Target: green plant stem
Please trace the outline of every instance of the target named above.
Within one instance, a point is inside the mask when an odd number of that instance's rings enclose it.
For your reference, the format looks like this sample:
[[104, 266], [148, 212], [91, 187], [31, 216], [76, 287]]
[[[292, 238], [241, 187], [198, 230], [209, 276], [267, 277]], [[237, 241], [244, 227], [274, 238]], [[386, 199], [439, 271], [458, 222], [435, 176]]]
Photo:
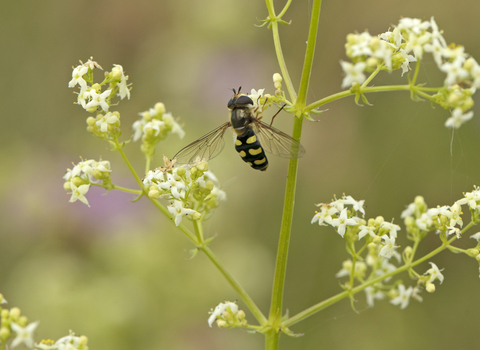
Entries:
[[142, 192], [142, 190], [136, 190], [123, 187], [115, 185], [112, 185], [112, 189], [119, 190], [124, 192], [138, 194], [139, 196]]
[[312, 68], [317, 38], [317, 35], [319, 23], [321, 6], [321, 0], [314, 0], [313, 2], [312, 9], [307, 45], [304, 63], [302, 73], [298, 96], [297, 100], [293, 100], [297, 109], [305, 107], [307, 93], [308, 91]]
[[[273, 36], [275, 50], [281, 72], [283, 79], [285, 85], [292, 101], [296, 101], [296, 93], [292, 82], [286, 65], [285, 60], [281, 46], [279, 33], [278, 28], [279, 21], [280, 17], [276, 17], [274, 9], [273, 0], [266, 0], [266, 4], [269, 14], [269, 18]], [[284, 12], [282, 10], [282, 15]]]
[[[348, 296], [353, 295], [365, 289], [366, 288], [390, 277], [405, 271], [431, 258], [446, 249], [448, 249], [450, 244], [458, 238], [455, 236], [448, 241], [446, 245], [441, 246], [431, 252], [411, 263], [407, 263], [393, 271], [362, 284], [354, 288], [349, 291], [345, 291], [321, 302], [305, 310], [290, 318], [283, 323], [283, 326], [289, 327], [305, 319]], [[471, 221], [462, 231], [464, 232], [474, 225], [476, 225]]]
[[[278, 349], [279, 332], [281, 320], [286, 269], [293, 214], [295, 196], [298, 165], [298, 158], [290, 159], [287, 178], [282, 219], [276, 263], [269, 318], [269, 322], [272, 328], [266, 335], [266, 349], [273, 350]], [[294, 103], [297, 110], [303, 112], [310, 79], [320, 11], [321, 0], [314, 0], [310, 25], [308, 41], [301, 81], [299, 98], [296, 98], [289, 76], [287, 87], [291, 98]], [[275, 46], [282, 73], [287, 72], [284, 62], [278, 35], [278, 26], [273, 22], [272, 30], [273, 28]], [[294, 125], [292, 135], [293, 138], [300, 141], [302, 129], [303, 117], [303, 113], [294, 119]], [[269, 7], [270, 16], [274, 16]], [[271, 8], [273, 12], [273, 3]]]

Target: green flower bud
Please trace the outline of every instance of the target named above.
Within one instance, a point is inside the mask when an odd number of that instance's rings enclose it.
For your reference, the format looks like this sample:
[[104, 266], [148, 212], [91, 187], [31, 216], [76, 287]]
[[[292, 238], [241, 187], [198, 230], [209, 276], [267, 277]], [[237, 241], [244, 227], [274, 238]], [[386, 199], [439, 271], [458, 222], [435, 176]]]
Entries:
[[166, 111], [165, 105], [163, 103], [159, 102], [155, 104], [154, 108], [157, 113], [161, 115], [163, 115]]
[[81, 185], [85, 184], [85, 181], [84, 180], [77, 176], [75, 177], [71, 180], [71, 184], [72, 183], [77, 187], [81, 186]]
[[208, 171], [208, 163], [203, 161], [201, 162], [197, 165], [198, 169], [202, 172], [204, 172]]
[[120, 82], [121, 80], [122, 74], [122, 70], [118, 67], [114, 67], [111, 72], [110, 74], [112, 81]]
[[435, 285], [433, 283], [429, 282], [426, 283], [426, 288], [427, 292], [431, 293], [435, 292]]
[[13, 307], [10, 311], [10, 315], [9, 315], [11, 320], [15, 322], [18, 320], [21, 314], [21, 310], [17, 307]]
[[2, 340], [2, 344], [4, 344], [6, 339], [10, 337], [11, 333], [9, 329], [6, 327], [1, 327], [0, 330], [0, 339]]
[[199, 220], [200, 219], [202, 215], [200, 213], [196, 212], [192, 214], [192, 218], [195, 220]]
[[383, 217], [382, 216], [378, 216], [375, 218], [375, 222], [378, 226], [379, 225], [385, 221]]
[[206, 188], [208, 191], [212, 191], [214, 187], [214, 183], [210, 180], [206, 182]]
[[186, 169], [184, 167], [180, 167], [178, 168], [177, 169], [177, 175], [181, 176], [181, 177], [185, 176], [186, 172]]
[[148, 193], [148, 197], [154, 199], [159, 198], [160, 194], [161, 193], [157, 190], [159, 189], [151, 189]]
[[66, 191], [70, 191], [71, 189], [71, 182], [69, 181], [67, 182], [65, 182], [63, 186]]
[[22, 327], [25, 327], [28, 323], [28, 318], [25, 316], [20, 316], [17, 322], [16, 323]]
[[93, 117], [92, 116], [88, 117], [86, 121], [88, 126], [94, 126], [96, 121], [97, 120]]

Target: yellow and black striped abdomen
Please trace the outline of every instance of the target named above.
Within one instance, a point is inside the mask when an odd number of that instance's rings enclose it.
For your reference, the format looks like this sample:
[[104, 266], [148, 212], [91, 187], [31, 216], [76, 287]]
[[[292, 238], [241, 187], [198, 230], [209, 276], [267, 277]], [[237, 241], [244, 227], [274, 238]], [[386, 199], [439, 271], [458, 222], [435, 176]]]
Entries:
[[239, 153], [243, 160], [253, 168], [257, 170], [264, 171], [268, 168], [268, 161], [264, 151], [253, 130], [248, 128], [246, 133], [242, 135], [238, 135], [235, 144], [235, 148]]

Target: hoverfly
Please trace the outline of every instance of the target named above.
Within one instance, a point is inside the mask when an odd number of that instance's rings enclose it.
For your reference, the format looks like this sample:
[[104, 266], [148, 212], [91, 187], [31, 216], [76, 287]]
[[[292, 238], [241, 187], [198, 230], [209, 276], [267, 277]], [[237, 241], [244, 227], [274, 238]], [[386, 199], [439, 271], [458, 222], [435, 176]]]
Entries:
[[235, 148], [245, 162], [250, 165], [253, 169], [264, 171], [268, 168], [268, 161], [264, 151], [286, 158], [298, 158], [303, 156], [305, 151], [302, 145], [297, 141], [288, 135], [277, 129], [261, 121], [257, 116], [257, 109], [254, 109], [254, 102], [249, 96], [240, 93], [241, 86], [237, 92], [233, 89], [234, 95], [229, 101], [227, 106], [230, 111], [230, 121], [223, 124], [182, 149], [174, 156], [177, 164], [189, 164], [197, 159], [204, 160], [209, 160], [217, 156], [222, 150], [224, 146], [224, 141], [223, 137], [226, 130], [231, 126], [236, 134]]

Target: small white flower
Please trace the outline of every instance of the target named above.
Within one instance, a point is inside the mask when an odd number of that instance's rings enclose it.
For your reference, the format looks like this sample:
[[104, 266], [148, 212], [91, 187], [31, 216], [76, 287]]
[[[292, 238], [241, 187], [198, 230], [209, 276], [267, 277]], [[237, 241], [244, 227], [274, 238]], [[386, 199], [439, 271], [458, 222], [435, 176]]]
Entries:
[[88, 108], [100, 106], [105, 112], [109, 109], [109, 105], [107, 104], [106, 100], [109, 96], [111, 92], [111, 90], [107, 90], [104, 92], [100, 94], [98, 94], [96, 90], [92, 89], [90, 92], [90, 96], [92, 99], [89, 103], [88, 102], [86, 106], [87, 110]]
[[166, 181], [159, 184], [159, 187], [163, 189], [170, 190], [172, 196], [178, 199], [186, 197], [185, 196], [185, 189], [186, 187], [184, 183], [180, 181], [177, 181], [173, 175], [168, 173], [167, 174], [167, 179]]
[[167, 208], [172, 215], [173, 213], [175, 220], [175, 224], [177, 227], [181, 223], [183, 216], [196, 213], [196, 211], [191, 209], [185, 208], [184, 207], [182, 202], [180, 201], [173, 201], [173, 203], [169, 206]]
[[155, 130], [155, 137], [158, 136], [162, 128], [164, 128], [165, 124], [163, 121], [156, 119], [152, 119], [152, 120], [144, 125], [143, 130], [145, 132], [149, 129]]
[[417, 61], [415, 57], [411, 55], [408, 55], [406, 51], [402, 49], [397, 53], [405, 60], [401, 66], [402, 70], [402, 77], [403, 75], [403, 74], [408, 72], [410, 69], [409, 63], [411, 62], [415, 62]]
[[465, 60], [463, 56], [459, 56], [452, 62], [446, 62], [440, 66], [440, 70], [448, 74], [445, 80], [445, 85], [452, 85], [458, 81], [468, 77], [470, 72], [463, 68], [463, 64]]
[[70, 335], [61, 338], [55, 342], [55, 345], [58, 350], [76, 350], [79, 348], [80, 344], [80, 337], [74, 336], [74, 333], [70, 331]]
[[87, 89], [89, 88], [81, 88], [80, 92], [78, 94], [77, 100], [77, 104], [81, 105], [84, 108], [86, 108], [88, 98], [90, 97], [90, 90]]
[[365, 289], [367, 304], [371, 307], [375, 306], [374, 305], [374, 299], [381, 300], [385, 298], [385, 294], [380, 290], [376, 290], [374, 287], [370, 286], [366, 288]]
[[413, 290], [414, 289], [410, 286], [407, 290], [403, 284], [402, 284], [398, 286], [398, 296], [390, 301], [392, 304], [396, 305], [400, 305], [400, 309], [404, 309], [408, 306], [410, 297], [411, 297]]
[[11, 328], [14, 333], [16, 333], [16, 338], [12, 342], [11, 347], [13, 348], [17, 346], [23, 342], [27, 347], [32, 348], [34, 347], [33, 333], [36, 329], [40, 321], [35, 322], [31, 323], [25, 327], [22, 327], [17, 324], [13, 322], [11, 324]]
[[368, 226], [363, 225], [359, 226], [360, 231], [361, 230], [358, 235], [359, 235], [359, 240], [368, 234], [369, 235], [372, 237], [376, 237], [375, 230], [376, 232], [376, 227], [374, 226]]
[[359, 62], [354, 65], [354, 64], [344, 61], [340, 61], [342, 68], [346, 75], [342, 82], [342, 88], [350, 87], [355, 82], [362, 84], [366, 80], [366, 76], [363, 72], [366, 67], [366, 62]]
[[427, 21], [423, 22], [419, 19], [415, 18], [410, 18], [406, 17], [401, 19], [400, 18], [399, 24], [397, 28], [405, 30], [412, 33], [419, 34], [430, 28], [431, 24], [431, 23]]
[[479, 232], [475, 234], [474, 233], [471, 237], [470, 235], [470, 238], [476, 239], [478, 243], [479, 241], [480, 243], [480, 232]]
[[171, 113], [164, 113], [162, 117], [162, 120], [166, 123], [164, 124], [168, 124], [172, 125], [172, 127], [171, 132], [178, 135], [180, 139], [183, 139], [184, 135], [185, 137], [185, 132], [180, 125], [176, 122]]
[[430, 226], [433, 225], [433, 221], [430, 216], [426, 213], [423, 213], [420, 218], [419, 217], [416, 221], [417, 226], [422, 230], [426, 231], [430, 231]]
[[[264, 91], [266, 89], [259, 89], [257, 92], [255, 89], [251, 89], [251, 93], [248, 96], [252, 99], [253, 103], [254, 103], [253, 108], [256, 109], [261, 106], [258, 105], [258, 103], [259, 99], [263, 97]], [[261, 110], [260, 111], [261, 113]]]
[[462, 214], [461, 210], [461, 206], [456, 202], [453, 206], [451, 206], [449, 211], [445, 212], [445, 214], [450, 220], [450, 224], [449, 226], [453, 227], [457, 225], [458, 224], [461, 228], [463, 225], [463, 221], [460, 215]]
[[86, 89], [87, 85], [86, 81], [83, 79], [83, 75], [85, 75], [88, 71], [88, 67], [82, 66], [84, 65], [80, 65], [75, 68], [74, 69], [72, 73], [72, 79], [69, 83], [68, 86], [71, 88], [75, 87], [78, 83], [81, 87], [81, 89]]
[[344, 199], [344, 203], [348, 205], [352, 205], [354, 210], [357, 211], [361, 212], [363, 216], [365, 215], [365, 211], [363, 207], [365, 202], [365, 200], [356, 201], [352, 196], [346, 196], [342, 199]]
[[384, 235], [381, 237], [384, 241], [384, 245], [381, 249], [378, 255], [386, 258], [389, 259], [394, 255], [395, 249], [399, 246], [395, 246], [395, 238], [393, 237], [389, 237], [388, 235]]
[[109, 112], [103, 116], [100, 120], [96, 121], [97, 126], [100, 126], [102, 132], [106, 132], [108, 131], [108, 127], [109, 123], [110, 125], [114, 124], [119, 121], [118, 116], [112, 113], [113, 112]]
[[88, 201], [85, 196], [85, 195], [88, 191], [90, 186], [90, 184], [86, 184], [78, 186], [78, 187], [71, 183], [72, 196], [71, 197], [69, 201], [69, 202], [73, 203], [77, 200], [79, 200], [85, 204], [90, 207]]
[[328, 205], [322, 205], [321, 211], [316, 213], [313, 218], [311, 222], [312, 224], [318, 221], [318, 224], [322, 226], [327, 226], [323, 223], [327, 222], [325, 223], [332, 225], [333, 221], [332, 215], [338, 213], [338, 209], [332, 206]]
[[214, 323], [218, 316], [222, 316], [227, 309], [228, 308], [230, 308], [231, 313], [236, 314], [238, 313], [238, 306], [236, 303], [232, 302], [224, 302], [226, 303], [221, 303], [217, 305], [214, 311], [209, 314], [211, 314], [208, 320], [209, 327], [212, 327], [213, 322]]
[[385, 222], [385, 221], [381, 223], [380, 227], [385, 229], [389, 231], [390, 237], [395, 238], [397, 238], [397, 231], [401, 230], [400, 226], [389, 222]]
[[450, 118], [445, 122], [445, 126], [451, 128], [458, 128], [464, 123], [469, 120], [473, 117], [473, 113], [472, 111], [465, 114], [463, 114], [463, 112], [461, 108], [455, 108]]
[[437, 265], [431, 262], [430, 263], [432, 267], [426, 271], [425, 275], [429, 274], [430, 276], [430, 278], [428, 282], [433, 283], [437, 278], [440, 282], [440, 284], [442, 284], [444, 279], [444, 276], [443, 275], [438, 268]]
[[133, 140], [135, 142], [139, 140], [142, 136], [143, 134], [143, 130], [146, 123], [143, 119], [138, 120], [133, 123], [132, 127], [134, 131]]
[[119, 84], [119, 90], [118, 95], [119, 95], [121, 99], [124, 99], [126, 96], [129, 100], [130, 98], [130, 91], [127, 85], [127, 78], [124, 73], [123, 68], [121, 65], [118, 65], [114, 64], [114, 66], [118, 68], [121, 72], [121, 80]]
[[343, 239], [346, 230], [346, 226], [349, 225], [357, 225], [357, 223], [355, 219], [347, 217], [347, 209], [344, 209], [340, 214], [339, 218], [333, 219], [332, 222], [332, 226], [334, 227], [338, 227], [337, 231], [342, 237]]

